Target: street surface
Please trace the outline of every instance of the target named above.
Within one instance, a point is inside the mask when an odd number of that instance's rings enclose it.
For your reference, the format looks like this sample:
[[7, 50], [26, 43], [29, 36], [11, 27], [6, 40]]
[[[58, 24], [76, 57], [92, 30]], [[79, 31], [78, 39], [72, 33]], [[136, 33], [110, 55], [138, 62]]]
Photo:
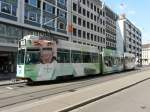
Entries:
[[[93, 77], [81, 78], [69, 81], [57, 82], [51, 82], [46, 84], [31, 86], [27, 86], [27, 85], [23, 83], [12, 85], [1, 85], [0, 88], [0, 95], [1, 93], [0, 100], [0, 111], [7, 110], [5, 109], [10, 109], [16, 107], [23, 106], [27, 104], [32, 104], [39, 101], [42, 101], [49, 98], [54, 97], [61, 94], [64, 95], [68, 93], [80, 90], [89, 86], [89, 87], [93, 85], [93, 86], [99, 84], [101, 85], [101, 83], [112, 81], [116, 79], [122, 78], [127, 76], [131, 76], [135, 74], [143, 75], [141, 74], [145, 72], [146, 74], [150, 71], [149, 70], [150, 67], [144, 67], [146, 68], [141, 68], [141, 70], [130, 71], [128, 72], [118, 73], [101, 77]], [[78, 108], [77, 110], [73, 110], [75, 111], [79, 111]], [[123, 101], [121, 100], [120, 100], [118, 101]], [[47, 112], [52, 112], [50, 111], [49, 111]], [[90, 112], [95, 112], [93, 111], [92, 111]], [[137, 76], [138, 78], [138, 75]]]
[[110, 96], [104, 98], [93, 103], [89, 104], [85, 106], [72, 111], [70, 112], [150, 112], [150, 79], [128, 89], [122, 91], [118, 93], [116, 93]]

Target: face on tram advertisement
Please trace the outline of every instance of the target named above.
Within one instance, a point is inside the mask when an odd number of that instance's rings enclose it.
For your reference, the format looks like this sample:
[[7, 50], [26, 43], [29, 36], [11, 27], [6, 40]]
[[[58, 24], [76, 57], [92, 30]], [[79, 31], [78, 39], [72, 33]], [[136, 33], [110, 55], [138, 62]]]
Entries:
[[45, 64], [48, 63], [52, 63], [56, 58], [56, 54], [57, 50], [56, 43], [54, 42], [50, 42], [46, 40], [36, 40], [35, 42], [34, 40], [34, 44], [33, 42], [34, 46], [45, 47], [43, 48], [42, 49], [40, 57], [41, 63]]
[[41, 53], [41, 63], [46, 64], [47, 63], [51, 63], [53, 60], [53, 54], [52, 50], [44, 49], [43, 49]]

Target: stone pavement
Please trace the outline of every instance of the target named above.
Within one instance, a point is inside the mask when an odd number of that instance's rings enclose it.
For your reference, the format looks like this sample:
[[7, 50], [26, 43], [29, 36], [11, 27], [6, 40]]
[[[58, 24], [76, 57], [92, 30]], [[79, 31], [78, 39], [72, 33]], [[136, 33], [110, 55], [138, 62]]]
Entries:
[[33, 103], [25, 104], [27, 105], [18, 106], [7, 110], [1, 111], [4, 112], [43, 112], [66, 112], [73, 109], [77, 108], [95, 101], [110, 95], [117, 92], [121, 91], [139, 83], [146, 80], [150, 79], [150, 70], [147, 70], [130, 76], [130, 75], [125, 77], [113, 80], [99, 84], [90, 86], [85, 88], [80, 89], [73, 92], [70, 92], [45, 99]]

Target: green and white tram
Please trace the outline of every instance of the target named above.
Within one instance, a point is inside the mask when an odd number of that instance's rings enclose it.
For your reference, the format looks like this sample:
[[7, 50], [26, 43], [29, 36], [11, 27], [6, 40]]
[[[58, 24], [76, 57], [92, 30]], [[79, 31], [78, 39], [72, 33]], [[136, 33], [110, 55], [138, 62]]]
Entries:
[[103, 61], [104, 59], [103, 66], [103, 74], [111, 73], [123, 71], [124, 69], [124, 59], [123, 54], [121, 54], [114, 50], [106, 49], [105, 49], [103, 53]]
[[100, 74], [104, 74], [118, 72], [125, 70], [132, 69], [135, 67], [135, 58], [134, 56], [126, 53], [125, 54], [121, 54], [114, 50], [105, 49], [103, 52], [99, 52], [98, 48], [93, 46], [83, 45], [80, 44], [62, 40], [58, 40], [57, 43], [54, 41], [42, 40], [37, 36], [32, 35], [28, 35], [23, 38], [23, 39], [19, 41], [18, 55], [17, 60], [18, 60], [17, 65], [17, 76], [18, 78], [27, 79], [34, 81], [40, 81], [55, 80], [62, 77], [67, 76], [78, 77], [90, 75]]
[[59, 39], [57, 45], [56, 42], [52, 41], [41, 40], [37, 37], [35, 36], [30, 35], [26, 36], [20, 41], [18, 53], [17, 75], [17, 77], [33, 80], [31, 81], [39, 81], [54, 80], [60, 77], [67, 76], [71, 76], [76, 77], [89, 75], [94, 74], [100, 74], [101, 72], [101, 65], [99, 51], [96, 47], [87, 46], [85, 45], [81, 45], [74, 43], [66, 41], [60, 40]]

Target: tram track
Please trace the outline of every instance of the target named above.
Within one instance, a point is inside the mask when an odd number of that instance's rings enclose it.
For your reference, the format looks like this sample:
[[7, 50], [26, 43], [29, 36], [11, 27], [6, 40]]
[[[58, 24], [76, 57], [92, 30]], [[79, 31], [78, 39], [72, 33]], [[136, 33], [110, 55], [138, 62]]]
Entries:
[[[108, 75], [103, 77], [97, 77], [86, 79], [86, 77], [84, 81], [84, 79], [80, 81], [72, 81], [70, 84], [70, 82], [66, 84], [61, 84], [56, 87], [54, 87], [43, 89], [36, 91], [35, 91], [24, 93], [17, 95], [8, 96], [4, 97], [0, 97], [0, 108], [4, 108], [18, 104], [26, 102], [33, 100], [40, 100], [42, 98], [48, 97], [54, 95], [61, 94], [59, 93], [72, 92], [77, 91], [79, 89], [96, 84], [104, 82], [115, 79], [122, 77], [124, 77], [128, 75], [131, 75], [138, 72], [142, 72], [144, 70], [134, 70], [136, 71], [132, 71], [123, 73]], [[145, 69], [144, 71], [146, 71]], [[34, 86], [33, 87], [34, 89]]]

